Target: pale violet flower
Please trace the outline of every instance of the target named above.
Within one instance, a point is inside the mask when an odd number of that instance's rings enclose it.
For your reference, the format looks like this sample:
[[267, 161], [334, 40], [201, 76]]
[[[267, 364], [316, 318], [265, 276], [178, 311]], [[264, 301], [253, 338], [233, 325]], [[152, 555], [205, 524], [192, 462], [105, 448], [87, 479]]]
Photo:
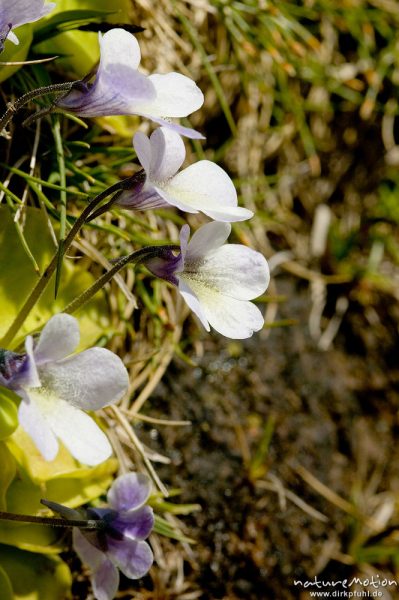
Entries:
[[120, 358], [107, 349], [95, 347], [71, 356], [80, 340], [78, 321], [68, 314], [59, 314], [52, 317], [44, 327], [37, 342], [30, 336], [26, 337], [25, 345], [26, 353], [18, 354], [4, 350], [0, 351], [0, 385], [11, 389], [21, 397], [18, 414], [20, 425], [31, 438], [44, 458], [49, 461], [56, 457], [59, 447], [58, 438], [76, 459], [87, 465], [95, 465], [101, 463], [111, 455], [112, 449], [106, 436], [90, 416], [83, 411], [96, 410], [119, 400], [128, 388], [128, 374]]
[[36, 21], [46, 15], [55, 7], [55, 3], [44, 4], [44, 0], [0, 0], [0, 53], [4, 48], [4, 44], [6, 39], [18, 45], [19, 41], [13, 30], [22, 25]]
[[129, 190], [124, 190], [117, 200], [118, 205], [126, 208], [143, 209], [172, 205], [186, 212], [195, 213], [201, 211], [213, 219], [228, 222], [246, 220], [254, 215], [251, 211], [237, 206], [237, 195], [234, 185], [225, 171], [213, 162], [206, 160], [202, 160], [177, 173], [183, 163], [186, 155], [184, 143], [179, 134], [163, 126], [155, 130], [149, 138], [142, 132], [136, 133], [133, 139], [133, 144], [139, 160], [145, 171], [145, 180]]
[[117, 115], [139, 115], [170, 127], [191, 138], [202, 138], [203, 136], [194, 130], [171, 123], [167, 119], [177, 117], [185, 117], [201, 107], [204, 100], [202, 92], [191, 79], [179, 73], [155, 74], [147, 76], [137, 70], [141, 57], [139, 45], [135, 37], [124, 29], [117, 28], [109, 31], [103, 35], [99, 34], [100, 50], [100, 63], [93, 83], [78, 82], [69, 93], [57, 102], [57, 106], [83, 117], [93, 117]]
[[150, 483], [146, 474], [128, 473], [117, 478], [109, 489], [107, 497], [109, 508], [93, 508], [74, 510], [50, 501], [41, 502], [67, 519], [86, 519], [102, 521], [100, 529], [94, 530], [73, 528], [73, 546], [81, 560], [90, 567], [94, 595], [97, 600], [112, 600], [117, 593], [119, 585], [119, 570], [129, 579], [139, 579], [148, 572], [153, 562], [153, 555], [150, 547], [145, 540], [150, 534], [154, 524], [153, 510], [145, 505], [150, 493]]
[[207, 331], [212, 327], [224, 336], [234, 339], [245, 339], [263, 327], [264, 321], [261, 311], [249, 301], [264, 293], [268, 286], [270, 277], [266, 259], [259, 253], [243, 245], [231, 244], [224, 244], [231, 231], [231, 225], [227, 223], [213, 222], [200, 227], [188, 243], [189, 231], [188, 225], [183, 226], [180, 237], [182, 251], [176, 256], [165, 247], [165, 254], [143, 261], [147, 268], [154, 274], [176, 285], [189, 307], [196, 314]]

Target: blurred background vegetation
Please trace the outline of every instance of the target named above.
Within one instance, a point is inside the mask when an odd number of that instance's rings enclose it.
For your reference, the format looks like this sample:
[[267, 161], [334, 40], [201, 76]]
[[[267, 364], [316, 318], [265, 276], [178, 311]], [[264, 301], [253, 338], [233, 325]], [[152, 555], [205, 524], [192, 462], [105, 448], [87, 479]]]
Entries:
[[[254, 220], [233, 226], [233, 238], [266, 254], [274, 275], [268, 294], [259, 300], [266, 316], [265, 330], [247, 342], [232, 342], [201, 331], [171, 288], [148, 277], [144, 269], [123, 271], [85, 316], [90, 337], [99, 341], [122, 356], [131, 372], [130, 398], [119, 408], [132, 422], [163, 483], [181, 491], [169, 504], [159, 499], [158, 507], [167, 525], [197, 541], [192, 545], [157, 537], [152, 540], [157, 562], [149, 576], [133, 588], [126, 581], [124, 598], [163, 599], [308, 598], [294, 583], [295, 579], [343, 580], [352, 576], [399, 579], [397, 443], [399, 386], [399, 241], [398, 166], [399, 4], [394, 0], [291, 1], [127, 0], [116, 3], [121, 12], [107, 17], [116, 23], [131, 22], [146, 28], [139, 36], [143, 68], [151, 72], [177, 70], [193, 78], [205, 93], [205, 106], [190, 118], [190, 124], [206, 134], [206, 143], [191, 142], [188, 163], [205, 156], [219, 163], [234, 179], [241, 204], [257, 212]], [[54, 245], [61, 227], [74, 219], [90, 196], [138, 169], [130, 140], [140, 121], [134, 118], [103, 118], [86, 128], [76, 119], [52, 117], [23, 131], [17, 118], [3, 159], [2, 210], [17, 215], [16, 230], [34, 274], [36, 257], [24, 234], [33, 224], [29, 207], [39, 207]], [[96, 278], [113, 258], [155, 241], [176, 240], [185, 216], [171, 210], [135, 214], [114, 210], [86, 228], [64, 263], [65, 288], [72, 265]], [[50, 64], [25, 67], [1, 85], [4, 97], [53, 81], [85, 75], [96, 59], [96, 33], [68, 32], [46, 40], [45, 21], [35, 25], [29, 60], [51, 55], [65, 55]], [[110, 412], [104, 414], [120, 464], [131, 469], [142, 460], [123, 423]], [[63, 555], [73, 570], [75, 598], [87, 598], [87, 576], [69, 552]], [[58, 0], [57, 10], [83, 9], [110, 10], [108, 2]], [[190, 420], [191, 426], [162, 426], [153, 419]], [[398, 591], [384, 586], [384, 598], [396, 598]], [[195, 228], [201, 219], [189, 214], [188, 221]], [[49, 315], [36, 314], [36, 325]], [[61, 136], [62, 153], [54, 151]]]

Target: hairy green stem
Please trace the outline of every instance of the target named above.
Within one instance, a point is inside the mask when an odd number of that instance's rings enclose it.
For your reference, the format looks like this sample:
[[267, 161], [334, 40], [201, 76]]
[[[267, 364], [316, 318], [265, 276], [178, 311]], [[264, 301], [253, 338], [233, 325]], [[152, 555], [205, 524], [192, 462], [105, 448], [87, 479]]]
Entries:
[[[0, 341], [0, 347], [8, 347], [11, 343], [33, 308], [40, 298], [51, 278], [57, 266], [60, 254], [58, 250], [52, 258], [49, 264], [38, 281], [4, 336]], [[92, 199], [76, 220], [64, 241], [62, 248], [61, 258], [67, 251], [71, 245], [75, 237], [86, 221], [91, 212], [96, 208], [99, 203], [110, 195], [115, 192], [119, 192], [121, 188], [126, 180], [113, 185], [108, 188]]]
[[6, 111], [0, 119], [0, 134], [12, 119], [16, 112], [31, 100], [51, 93], [70, 91], [74, 83], [75, 82], [68, 82], [66, 83], [55, 84], [34, 89], [22, 96], [13, 103], [9, 104]]
[[180, 246], [174, 245], [169, 245], [167, 246], [150, 246], [136, 251], [120, 259], [110, 270], [105, 273], [89, 288], [65, 307], [65, 309], [61, 312], [72, 314], [82, 307], [101, 289], [123, 268], [128, 264], [137, 264], [146, 259], [163, 255], [166, 249], [171, 250], [180, 250]]
[[64, 247], [66, 230], [67, 208], [66, 179], [65, 159], [63, 145], [59, 115], [54, 116], [53, 130], [60, 180], [60, 186], [63, 188], [60, 192], [60, 219], [59, 242], [57, 267], [56, 271], [54, 291], [54, 296], [56, 299], [61, 278], [62, 264], [62, 259], [64, 255]]
[[67, 520], [62, 518], [50, 517], [43, 517], [19, 514], [0, 511], [0, 520], [7, 520], [27, 523], [42, 524], [57, 527], [78, 527], [81, 529], [87, 529], [96, 530], [104, 528], [104, 523], [102, 519], [69, 519]]

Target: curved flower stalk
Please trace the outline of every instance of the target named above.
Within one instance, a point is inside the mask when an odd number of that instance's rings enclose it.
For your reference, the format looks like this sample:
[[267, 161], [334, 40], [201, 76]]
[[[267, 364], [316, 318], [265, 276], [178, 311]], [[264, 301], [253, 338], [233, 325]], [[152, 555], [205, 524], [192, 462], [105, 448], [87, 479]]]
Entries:
[[186, 154], [184, 143], [179, 134], [174, 131], [161, 126], [153, 132], [149, 138], [141, 132], [136, 133], [133, 139], [133, 144], [139, 160], [145, 171], [145, 181], [131, 190], [124, 190], [117, 200], [116, 204], [125, 208], [144, 209], [170, 205], [175, 206], [181, 210], [192, 213], [203, 212], [214, 220], [230, 222], [247, 220], [254, 215], [251, 211], [237, 206], [237, 196], [235, 188], [231, 180], [225, 171], [213, 162], [206, 160], [202, 160], [177, 173], [184, 161]]
[[3, 52], [5, 40], [8, 39], [18, 46], [19, 41], [13, 30], [18, 27], [27, 23], [35, 22], [50, 12], [55, 7], [55, 3], [44, 4], [44, 0], [0, 0], [0, 52]]
[[201, 107], [204, 100], [202, 92], [192, 80], [185, 76], [177, 73], [144, 75], [137, 70], [141, 57], [139, 45], [135, 37], [124, 29], [115, 28], [107, 32], [103, 35], [99, 34], [100, 52], [100, 63], [93, 83], [79, 82], [72, 90], [56, 103], [58, 107], [74, 113], [82, 117], [93, 117], [117, 115], [139, 115], [171, 128], [188, 137], [200, 139], [202, 135], [195, 130], [171, 123], [166, 119], [177, 117], [185, 117]]
[[111, 455], [112, 449], [106, 436], [91, 418], [82, 410], [96, 410], [119, 400], [128, 388], [128, 374], [121, 360], [115, 354], [104, 348], [92, 348], [71, 356], [79, 342], [79, 329], [77, 320], [68, 314], [58, 314], [51, 318], [44, 327], [37, 342], [30, 335], [26, 339], [25, 344], [26, 354], [18, 354], [4, 350], [0, 351], [0, 385], [9, 388], [21, 397], [18, 413], [19, 423], [31, 438], [44, 458], [49, 461], [56, 457], [59, 447], [58, 438], [76, 459], [87, 465], [95, 465], [101, 463]]
[[180, 233], [181, 251], [176, 257], [171, 250], [165, 250], [164, 256], [149, 259], [143, 262], [153, 274], [176, 285], [189, 307], [196, 314], [207, 331], [212, 327], [224, 336], [234, 339], [242, 339], [250, 337], [263, 327], [264, 319], [259, 309], [249, 301], [260, 295], [267, 289], [270, 278], [268, 265], [262, 254], [242, 245], [224, 244], [231, 231], [231, 226], [226, 223], [212, 222], [201, 227], [188, 242], [190, 230], [188, 225], [184, 225]]
[[82, 517], [93, 520], [102, 520], [103, 526], [96, 529], [81, 529], [73, 527], [73, 546], [81, 560], [90, 567], [92, 572], [91, 579], [96, 600], [112, 600], [116, 595], [119, 585], [119, 570], [129, 579], [138, 579], [148, 572], [153, 562], [153, 555], [148, 543], [144, 541], [150, 534], [154, 524], [153, 510], [145, 505], [150, 493], [150, 483], [146, 474], [128, 473], [117, 478], [109, 489], [107, 497], [109, 508], [89, 508], [84, 511], [71, 509], [50, 501], [42, 500], [44, 504], [67, 519], [82, 519]]

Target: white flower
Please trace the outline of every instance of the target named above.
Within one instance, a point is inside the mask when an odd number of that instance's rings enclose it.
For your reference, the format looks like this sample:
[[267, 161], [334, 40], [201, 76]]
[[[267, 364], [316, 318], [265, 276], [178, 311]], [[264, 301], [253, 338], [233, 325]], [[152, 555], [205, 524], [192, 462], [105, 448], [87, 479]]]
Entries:
[[248, 338], [263, 327], [264, 319], [259, 309], [249, 301], [264, 293], [267, 288], [270, 278], [268, 265], [262, 254], [242, 245], [224, 244], [232, 229], [228, 223], [213, 222], [200, 227], [188, 244], [189, 230], [188, 225], [183, 226], [180, 237], [181, 241], [181, 253], [175, 257], [170, 250], [144, 262], [148, 269], [157, 276], [165, 279], [176, 285], [188, 305], [198, 317], [207, 331], [212, 327], [227, 338], [238, 339]]
[[0, 0], [0, 53], [3, 49], [5, 40], [8, 39], [15, 44], [19, 45], [19, 40], [12, 30], [24, 24], [36, 21], [46, 15], [55, 7], [55, 3], [44, 4], [44, 0]]
[[[68, 314], [59, 314], [52, 317], [44, 327], [36, 344], [30, 335], [25, 341], [26, 353], [24, 361], [19, 358], [10, 362], [6, 377], [0, 383], [14, 390], [22, 399], [19, 408], [19, 424], [30, 436], [44, 458], [50, 461], [56, 457], [59, 447], [58, 438], [76, 459], [87, 465], [95, 465], [101, 463], [111, 455], [112, 449], [106, 436], [90, 416], [80, 410], [96, 410], [119, 400], [128, 388], [128, 374], [121, 360], [115, 354], [104, 348], [95, 347], [74, 355], [70, 356], [79, 343], [79, 329], [77, 320]], [[10, 372], [10, 364], [14, 371]]]
[[191, 213], [203, 212], [214, 220], [230, 222], [246, 220], [254, 215], [251, 211], [237, 206], [237, 196], [235, 188], [231, 180], [225, 171], [213, 162], [206, 160], [202, 160], [177, 173], [185, 158], [186, 154], [184, 143], [179, 134], [163, 126], [155, 130], [149, 138], [141, 132], [136, 133], [133, 139], [133, 143], [139, 160], [144, 169], [146, 177], [145, 181], [131, 190], [125, 190], [118, 199], [117, 204], [125, 208], [144, 209], [172, 205], [184, 211]]
[[92, 117], [118, 115], [139, 115], [172, 128], [191, 138], [202, 138], [203, 136], [194, 130], [168, 122], [168, 118], [187, 116], [201, 107], [204, 100], [202, 92], [192, 80], [178, 73], [144, 75], [137, 70], [141, 57], [139, 45], [135, 37], [125, 30], [116, 28], [106, 32], [103, 36], [99, 33], [100, 51], [100, 64], [93, 83], [88, 84], [81, 82], [56, 104], [61, 108], [73, 112], [82, 117]]

